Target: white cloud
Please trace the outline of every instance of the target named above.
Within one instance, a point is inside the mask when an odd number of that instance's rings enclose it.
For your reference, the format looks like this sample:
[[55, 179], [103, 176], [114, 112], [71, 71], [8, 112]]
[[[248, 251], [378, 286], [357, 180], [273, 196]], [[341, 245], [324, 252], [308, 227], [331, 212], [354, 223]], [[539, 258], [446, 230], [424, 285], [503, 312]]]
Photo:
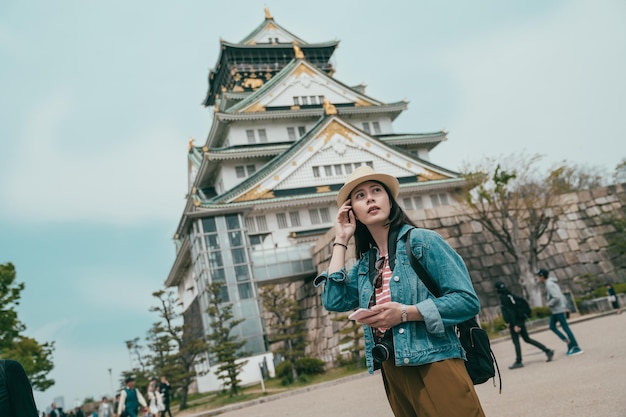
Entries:
[[496, 156], [525, 150], [545, 154], [552, 161], [568, 160], [583, 163], [602, 164], [611, 171], [619, 160], [626, 155], [623, 138], [626, 134], [626, 119], [617, 115], [624, 110], [626, 90], [626, 33], [623, 22], [624, 7], [618, 3], [566, 2], [556, 13], [509, 28], [499, 28], [499, 33], [489, 33], [477, 38], [472, 38], [444, 52], [441, 58], [446, 68], [458, 82], [460, 101], [458, 118], [450, 124], [450, 138], [454, 145], [443, 146], [434, 152], [434, 160], [453, 160], [455, 168], [460, 165], [460, 161], [478, 158], [482, 155]]
[[183, 135], [159, 119], [149, 126], [132, 131], [120, 131], [120, 137], [104, 138], [86, 130], [84, 140], [94, 142], [84, 147], [69, 147], [63, 140], [62, 133], [76, 118], [80, 104], [70, 90], [59, 88], [39, 101], [30, 111], [27, 125], [17, 140], [19, 144], [15, 155], [9, 163], [9, 170], [0, 193], [1, 200], [7, 205], [8, 214], [14, 218], [35, 221], [91, 221], [108, 224], [126, 224], [164, 219], [170, 221], [180, 215], [184, 202], [186, 143]]

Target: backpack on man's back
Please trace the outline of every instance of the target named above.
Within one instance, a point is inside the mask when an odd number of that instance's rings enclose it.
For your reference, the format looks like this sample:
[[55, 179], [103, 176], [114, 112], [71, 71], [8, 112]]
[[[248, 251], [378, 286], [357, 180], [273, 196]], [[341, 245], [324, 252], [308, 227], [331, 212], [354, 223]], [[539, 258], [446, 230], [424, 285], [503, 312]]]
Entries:
[[532, 314], [532, 311], [529, 304], [525, 298], [512, 294], [510, 294], [509, 297], [511, 300], [514, 309], [517, 315], [525, 320], [530, 318]]

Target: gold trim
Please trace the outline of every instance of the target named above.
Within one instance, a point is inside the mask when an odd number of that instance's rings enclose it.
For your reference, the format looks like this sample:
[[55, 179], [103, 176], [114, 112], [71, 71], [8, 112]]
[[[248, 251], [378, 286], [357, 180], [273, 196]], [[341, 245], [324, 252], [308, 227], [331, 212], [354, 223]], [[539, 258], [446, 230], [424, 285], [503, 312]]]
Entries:
[[191, 136], [188, 142], [188, 153], [191, 150], [194, 145], [194, 143], [195, 139], [192, 137]]
[[337, 113], [337, 111], [334, 105], [326, 98], [324, 98], [323, 101], [323, 106], [325, 114], [326, 115], [336, 115]]
[[265, 27], [265, 29], [273, 29], [277, 30], [278, 28], [273, 22], [269, 22]]
[[323, 138], [324, 145], [331, 139], [333, 135], [338, 134], [343, 137], [348, 141], [352, 142], [352, 137], [354, 134], [354, 132], [350, 130], [335, 120], [333, 120], [321, 133], [317, 138]]
[[303, 59], [305, 58], [303, 53], [300, 47], [294, 42], [293, 47], [296, 59]]
[[361, 107], [372, 106], [373, 104], [362, 99], [358, 98], [355, 101], [355, 107]]
[[263, 112], [265, 111], [265, 107], [260, 103], [256, 102], [258, 103], [255, 103], [244, 111], [245, 112], [247, 113], [252, 112]]
[[202, 151], [203, 149], [203, 152], [207, 153], [209, 150], [208, 146], [204, 145], [206, 146], [203, 146]]
[[252, 201], [257, 200], [274, 198], [274, 192], [266, 189], [260, 189], [261, 185], [262, 184], [258, 184], [258, 185], [249, 191], [233, 201], [236, 202]]
[[299, 66], [295, 69], [294, 68], [293, 74], [296, 78], [300, 77], [302, 74], [306, 74], [312, 77], [316, 75], [314, 71], [305, 64], [302, 61]]
[[269, 10], [268, 7], [264, 7], [265, 20], [266, 19], [273, 19], [272, 15], [271, 15]]
[[316, 187], [316, 193], [321, 193], [330, 192], [330, 186], [320, 186]]

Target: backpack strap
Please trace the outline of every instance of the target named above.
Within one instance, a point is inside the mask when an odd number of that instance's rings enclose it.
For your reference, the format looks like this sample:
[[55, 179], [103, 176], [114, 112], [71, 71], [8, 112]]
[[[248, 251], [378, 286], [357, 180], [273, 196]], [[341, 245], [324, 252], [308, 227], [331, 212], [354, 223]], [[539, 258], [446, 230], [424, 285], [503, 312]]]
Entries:
[[436, 296], [437, 298], [441, 296], [441, 293], [430, 274], [428, 272], [418, 260], [412, 252], [410, 235], [411, 235], [412, 228], [408, 233], [408, 235], [405, 241], [405, 247], [409, 261], [412, 267], [424, 284], [432, 294]]

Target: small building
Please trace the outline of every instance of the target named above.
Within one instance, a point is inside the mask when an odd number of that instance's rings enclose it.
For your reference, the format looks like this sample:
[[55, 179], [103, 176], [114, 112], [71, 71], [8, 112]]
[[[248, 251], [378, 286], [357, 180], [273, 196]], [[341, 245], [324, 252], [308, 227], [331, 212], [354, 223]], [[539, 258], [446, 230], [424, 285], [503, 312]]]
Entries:
[[[251, 354], [241, 378], [244, 384], [260, 380], [259, 363], [267, 363], [271, 373], [273, 359], [267, 340], [261, 305], [258, 296], [259, 287], [309, 279], [317, 273], [312, 258], [312, 248], [318, 238], [331, 228], [337, 211], [336, 196], [347, 176], [356, 168], [364, 164], [396, 176], [400, 183], [399, 201], [407, 210], [457, 204], [454, 195], [465, 182], [459, 174], [429, 162], [429, 152], [446, 138], [446, 131], [423, 133], [394, 133], [393, 122], [407, 107], [407, 101], [385, 103], [367, 95], [364, 85], [351, 86], [333, 77], [332, 57], [339, 41], [309, 43], [279, 25], [266, 9], [265, 20], [239, 43], [222, 42], [216, 66], [209, 73], [209, 87], [204, 103], [212, 112], [212, 123], [207, 139], [201, 144], [189, 143], [187, 201], [175, 234], [176, 257], [166, 281], [166, 287], [176, 287], [184, 310], [184, 319], [199, 338], [210, 331], [206, 288], [211, 282], [223, 283], [222, 299], [232, 304], [235, 317], [246, 319], [234, 329], [246, 343], [245, 350]], [[197, 380], [199, 392], [221, 389], [214, 374], [210, 373]]]

